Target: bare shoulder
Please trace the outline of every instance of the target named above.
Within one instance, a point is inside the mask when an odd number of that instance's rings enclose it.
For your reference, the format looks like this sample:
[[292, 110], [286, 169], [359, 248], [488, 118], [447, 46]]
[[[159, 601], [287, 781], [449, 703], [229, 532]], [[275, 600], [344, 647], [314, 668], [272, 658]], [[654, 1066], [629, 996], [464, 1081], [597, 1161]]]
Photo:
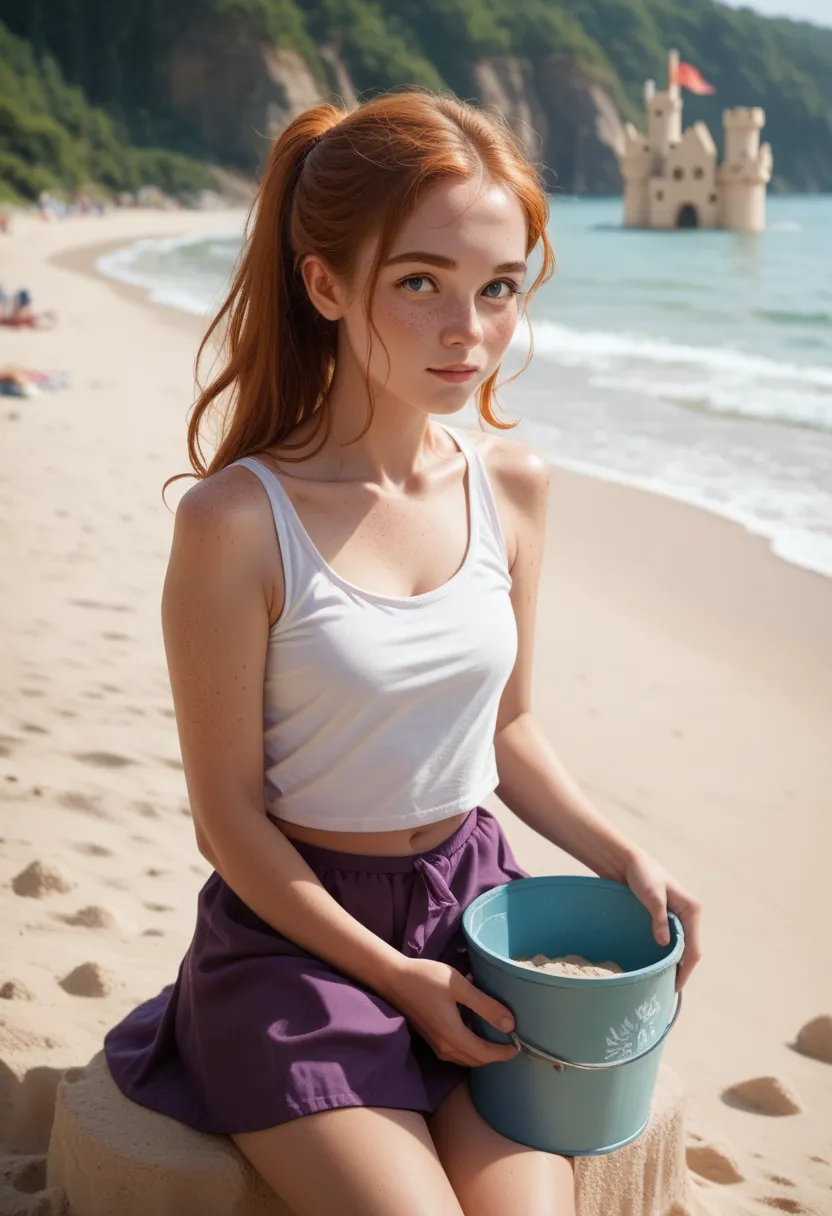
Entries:
[[223, 469], [199, 481], [188, 489], [177, 505], [171, 561], [191, 574], [201, 570], [208, 576], [227, 578], [244, 571], [270, 579], [274, 564], [271, 555], [277, 556], [276, 540], [268, 499], [262, 486], [254, 475], [244, 468], [236, 466]]
[[474, 430], [466, 430], [465, 434], [476, 444], [495, 494], [512, 510], [527, 518], [535, 518], [545, 513], [551, 470], [547, 461], [531, 446], [518, 441]]

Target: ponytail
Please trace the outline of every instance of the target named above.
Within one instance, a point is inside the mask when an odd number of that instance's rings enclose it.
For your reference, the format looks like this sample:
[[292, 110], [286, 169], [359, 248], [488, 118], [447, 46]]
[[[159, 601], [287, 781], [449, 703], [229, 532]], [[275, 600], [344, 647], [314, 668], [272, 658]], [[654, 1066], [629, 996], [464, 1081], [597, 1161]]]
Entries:
[[[296, 118], [274, 142], [255, 201], [246, 219], [242, 254], [229, 294], [202, 339], [196, 357], [197, 383], [201, 390], [188, 425], [188, 455], [196, 475], [202, 479], [247, 453], [281, 443], [298, 424], [312, 416], [323, 400], [334, 371], [336, 327], [313, 307], [300, 275], [301, 256], [293, 252], [291, 228], [292, 201], [296, 183], [313, 148], [344, 114], [330, 103], [320, 103]], [[198, 382], [199, 366], [208, 343], [223, 321], [227, 322], [222, 346], [228, 352], [224, 368], [203, 389]], [[212, 461], [206, 463], [202, 452], [200, 429], [204, 415], [227, 393], [222, 420], [222, 437]], [[239, 403], [257, 401], [257, 409], [239, 410]], [[181, 473], [165, 481], [166, 486], [189, 474]]]

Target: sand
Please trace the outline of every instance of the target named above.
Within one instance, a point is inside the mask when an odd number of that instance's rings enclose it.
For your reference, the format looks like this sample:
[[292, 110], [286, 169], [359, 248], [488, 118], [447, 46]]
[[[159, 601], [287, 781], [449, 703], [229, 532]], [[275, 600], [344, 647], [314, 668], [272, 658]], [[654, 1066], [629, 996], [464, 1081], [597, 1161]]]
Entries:
[[528, 969], [541, 971], [551, 975], [577, 978], [594, 979], [622, 973], [623, 969], [620, 965], [610, 960], [599, 962], [590, 961], [579, 955], [572, 954], [554, 957], [549, 957], [543, 954], [538, 954], [526, 959], [516, 956], [513, 961]]
[[[164, 478], [186, 468], [185, 428], [200, 321], [95, 276], [91, 251], [146, 236], [211, 230], [239, 223], [238, 215], [129, 213], [50, 224], [21, 219], [0, 243], [0, 279], [8, 292], [25, 283], [41, 308], [57, 308], [60, 322], [51, 333], [0, 332], [0, 361], [69, 373], [70, 388], [28, 399], [0, 399], [0, 622], [3, 695], [0, 728], [0, 915], [4, 927], [0, 985], [0, 1172], [17, 1180], [0, 1194], [0, 1212], [48, 1211], [44, 1163], [57, 1079], [95, 1056], [106, 1028], [173, 978], [193, 929], [197, 891], [211, 871], [194, 843], [164, 659], [158, 606], [174, 518], [159, 497]], [[828, 1059], [832, 1002], [829, 890], [832, 687], [832, 583], [782, 562], [736, 525], [657, 496], [559, 471], [554, 476], [537, 645], [536, 711], [564, 760], [603, 811], [698, 894], [705, 905], [705, 956], [663, 1055], [687, 1090], [689, 1164], [701, 1202], [713, 1213], [832, 1213], [832, 1073]], [[493, 801], [519, 859], [533, 873], [585, 872]], [[168, 494], [173, 505], [187, 480]], [[530, 374], [553, 377], [536, 364]]]

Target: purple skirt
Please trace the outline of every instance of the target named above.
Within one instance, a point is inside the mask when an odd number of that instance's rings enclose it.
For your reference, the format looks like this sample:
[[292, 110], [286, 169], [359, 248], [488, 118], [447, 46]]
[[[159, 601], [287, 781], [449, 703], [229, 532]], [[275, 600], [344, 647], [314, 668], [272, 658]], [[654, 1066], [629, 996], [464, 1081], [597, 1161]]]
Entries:
[[[132, 1011], [104, 1037], [105, 1054], [115, 1083], [131, 1100], [207, 1133], [230, 1134], [263, 1129], [313, 1112], [351, 1106], [392, 1107], [432, 1113], [469, 1069], [440, 1059], [397, 1010], [376, 993], [300, 947], [259, 918], [214, 871], [199, 893], [196, 929], [174, 983]], [[496, 817], [477, 806], [453, 835], [431, 851], [402, 857], [363, 856], [293, 842], [325, 888], [354, 918], [406, 956], [443, 961], [468, 976], [470, 969], [461, 923], [463, 911], [478, 895], [505, 882], [529, 876], [518, 865]]]

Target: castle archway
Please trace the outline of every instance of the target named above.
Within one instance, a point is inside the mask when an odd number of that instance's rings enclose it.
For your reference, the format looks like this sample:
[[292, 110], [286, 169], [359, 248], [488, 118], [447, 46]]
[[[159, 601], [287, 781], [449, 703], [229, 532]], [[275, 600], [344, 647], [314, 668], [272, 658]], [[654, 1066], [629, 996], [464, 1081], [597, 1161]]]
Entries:
[[680, 207], [677, 213], [676, 224], [677, 228], [699, 228], [699, 216], [698, 209], [692, 203], [687, 203]]

